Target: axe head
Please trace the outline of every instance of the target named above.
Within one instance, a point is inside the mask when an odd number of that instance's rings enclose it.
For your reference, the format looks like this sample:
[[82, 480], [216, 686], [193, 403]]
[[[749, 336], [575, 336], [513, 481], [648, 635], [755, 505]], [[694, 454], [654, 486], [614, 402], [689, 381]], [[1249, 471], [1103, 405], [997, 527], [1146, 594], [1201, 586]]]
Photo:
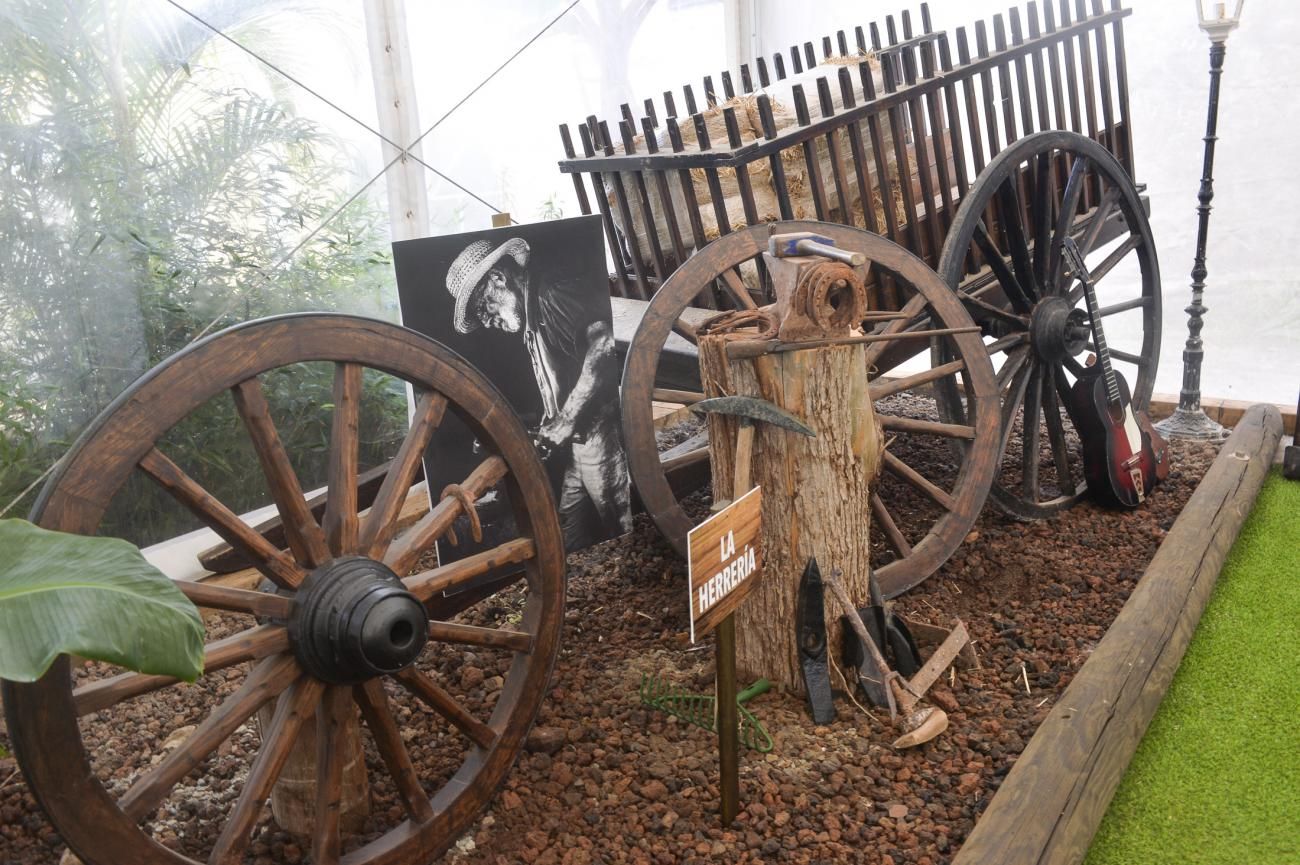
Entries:
[[699, 414], [713, 413], [733, 416], [754, 422], [768, 423], [810, 437], [816, 437], [816, 433], [790, 413], [768, 401], [756, 397], [744, 396], [722, 396], [703, 400], [690, 406], [691, 410]]

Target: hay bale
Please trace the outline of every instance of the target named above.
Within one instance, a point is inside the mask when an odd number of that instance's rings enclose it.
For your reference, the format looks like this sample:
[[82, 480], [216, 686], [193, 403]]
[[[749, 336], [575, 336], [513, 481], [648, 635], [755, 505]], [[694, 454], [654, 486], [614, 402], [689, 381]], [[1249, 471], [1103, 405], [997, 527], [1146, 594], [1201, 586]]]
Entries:
[[[816, 79], [829, 74], [831, 67], [868, 62], [878, 91], [884, 92], [879, 60], [871, 53], [827, 58], [821, 65], [772, 84], [763, 91], [735, 96], [702, 112], [711, 150], [728, 147], [724, 110], [734, 107], [742, 141], [747, 142], [763, 138], [758, 106], [759, 92], [769, 95], [778, 136], [797, 125], [793, 95], [795, 85], [802, 85], [814, 115], [818, 117]], [[652, 261], [654, 239], [670, 261], [677, 263], [657, 183], [647, 172], [646, 179], [649, 202], [643, 203], [632, 172], [621, 173], [633, 224], [625, 225], [608, 176], [605, 189], [616, 226], [625, 237], [634, 240], [644, 262]], [[853, 166], [847, 132], [843, 127], [833, 133], [844, 162], [845, 188], [842, 193], [835, 185], [830, 150], [823, 137], [814, 142], [814, 151], [826, 194], [828, 219], [841, 221], [845, 207], [859, 225], [865, 224], [863, 198]], [[803, 146], [794, 146], [780, 152], [793, 218], [816, 218]], [[768, 159], [759, 160], [747, 165], [758, 222], [771, 222], [780, 220], [779, 199]], [[705, 243], [721, 236], [713, 194], [705, 170], [699, 167], [688, 172]], [[748, 225], [734, 167], [717, 170], [721, 207], [732, 230]], [[693, 234], [680, 172], [672, 171], [665, 178], [687, 256], [702, 244]], [[891, 127], [881, 124], [883, 159], [892, 178], [895, 221], [901, 224], [908, 220], [898, 181]], [[863, 138], [867, 152], [869, 197], [879, 225], [884, 221], [884, 208], [872, 145], [864, 127]], [[700, 150], [694, 123], [686, 122], [681, 128], [685, 153]], [[914, 156], [908, 157], [908, 178], [919, 199], [919, 184]], [[837, 83], [831, 89], [835, 113], [844, 111]], [[660, 150], [671, 149], [664, 131], [660, 136]], [[908, 153], [913, 153], [910, 128], [905, 130]], [[644, 225], [646, 204], [653, 224]], [[644, 144], [638, 137], [638, 151]]]

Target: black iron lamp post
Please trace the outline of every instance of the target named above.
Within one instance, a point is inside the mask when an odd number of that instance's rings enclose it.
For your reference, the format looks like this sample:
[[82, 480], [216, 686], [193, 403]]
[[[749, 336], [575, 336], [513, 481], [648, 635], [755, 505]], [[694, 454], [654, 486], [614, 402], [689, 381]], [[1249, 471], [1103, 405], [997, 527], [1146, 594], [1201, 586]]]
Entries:
[[1207, 14], [1205, 0], [1197, 0], [1200, 27], [1206, 32], [1211, 42], [1209, 102], [1202, 177], [1198, 197], [1199, 225], [1194, 265], [1191, 273], [1192, 302], [1185, 310], [1189, 316], [1189, 334], [1183, 353], [1183, 378], [1179, 404], [1172, 415], [1155, 426], [1166, 437], [1194, 439], [1218, 439], [1227, 435], [1225, 428], [1207, 416], [1201, 407], [1201, 368], [1204, 352], [1201, 332], [1206, 308], [1202, 301], [1207, 272], [1205, 260], [1209, 217], [1213, 195], [1213, 163], [1215, 150], [1220, 78], [1226, 50], [1225, 43], [1229, 34], [1238, 24], [1244, 0], [1236, 0], [1235, 10], [1231, 16], [1226, 15], [1225, 3], [1213, 1], [1211, 14]]

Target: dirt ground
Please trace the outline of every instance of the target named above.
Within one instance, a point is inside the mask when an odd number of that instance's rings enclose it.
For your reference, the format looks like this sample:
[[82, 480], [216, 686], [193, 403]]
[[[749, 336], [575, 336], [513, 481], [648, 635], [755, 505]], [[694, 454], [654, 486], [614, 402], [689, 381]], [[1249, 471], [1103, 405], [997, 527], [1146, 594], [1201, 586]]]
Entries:
[[[899, 600], [899, 611], [934, 623], [960, 616], [970, 629], [982, 667], [956, 670], [928, 699], [949, 713], [950, 730], [922, 748], [895, 753], [887, 718], [865, 712], [839, 692], [835, 723], [814, 727], [800, 698], [769, 692], [748, 704], [775, 741], [771, 754], [741, 753], [742, 815], [729, 831], [718, 828], [715, 738], [712, 734], [640, 705], [638, 690], [642, 675], [655, 675], [684, 690], [707, 694], [713, 686], [712, 646], [688, 644], [683, 564], [643, 517], [632, 535], [571, 557], [564, 635], [550, 690], [527, 749], [490, 806], [444, 860], [475, 865], [593, 865], [597, 863], [866, 863], [938, 865], [949, 861], [1037, 726], [1104, 633], [1214, 455], [1210, 445], [1174, 443], [1174, 471], [1145, 507], [1133, 512], [1106, 511], [1087, 502], [1042, 523], [1017, 523], [988, 506], [963, 546], [937, 574]], [[232, 668], [186, 688], [172, 688], [83, 719], [83, 731], [100, 778], [116, 793], [239, 683], [242, 668]], [[239, 789], [258, 738], [248, 724], [184, 783], [151, 825], [161, 843], [202, 859]], [[12, 755], [0, 758], [0, 863], [58, 863], [64, 849], [18, 772]], [[398, 711], [406, 739], [428, 790], [458, 765], [463, 746], [443, 747], [454, 735], [441, 719], [411, 700]], [[507, 659], [460, 651], [431, 662], [433, 670], [458, 682], [480, 709], [492, 706]], [[309, 861], [309, 841], [280, 832], [265, 814], [248, 857], [258, 864]], [[404, 815], [369, 743], [373, 813], [351, 847], [373, 836]], [[209, 618], [210, 639], [242, 624], [232, 616]], [[8, 733], [0, 726], [0, 746], [9, 747]], [[508, 603], [494, 613], [509, 617]]]

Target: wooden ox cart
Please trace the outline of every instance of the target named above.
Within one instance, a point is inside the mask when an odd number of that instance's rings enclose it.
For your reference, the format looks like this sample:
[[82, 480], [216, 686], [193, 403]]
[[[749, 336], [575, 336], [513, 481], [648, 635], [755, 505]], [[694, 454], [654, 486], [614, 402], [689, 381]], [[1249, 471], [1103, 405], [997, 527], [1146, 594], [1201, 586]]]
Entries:
[[[690, 85], [645, 102], [639, 119], [628, 104], [613, 123], [590, 117], [573, 132], [562, 125], [562, 171], [571, 174], [583, 212], [601, 212], [614, 268], [611, 280], [621, 345], [628, 352], [623, 383], [625, 430], [637, 492], [663, 532], [681, 549], [689, 523], [665, 474], [706, 458], [699, 439], [667, 449], [657, 444], [651, 400], [687, 401], [700, 390], [690, 328], [717, 309], [748, 308], [772, 302], [771, 286], [757, 257], [769, 233], [804, 229], [834, 234], [843, 245], [864, 250], [881, 237], [901, 245], [938, 275], [908, 280], [879, 267], [871, 291], [876, 320], [864, 322], [863, 332], [878, 334], [872, 396], [892, 442], [874, 508], [876, 563], [888, 594], [901, 592], [938, 569], [969, 531], [987, 495], [1016, 518], [1037, 519], [1071, 506], [1085, 494], [1078, 444], [1061, 404], [1091, 347], [1081, 286], [1063, 271], [1059, 244], [1067, 234], [1080, 243], [1102, 295], [1102, 314], [1117, 331], [1110, 353], [1130, 382], [1139, 409], [1149, 402], [1159, 348], [1160, 303], [1158, 266], [1140, 188], [1135, 184], [1123, 21], [1131, 12], [1114, 3], [1061, 1], [1026, 6], [950, 34], [933, 28], [928, 8], [822, 38], [820, 62], [811, 41], [718, 80], [706, 76], [701, 100]], [[970, 317], [984, 338], [912, 338], [932, 323], [959, 330]], [[837, 227], [784, 224], [811, 218]], [[982, 423], [986, 401], [995, 423]]]

